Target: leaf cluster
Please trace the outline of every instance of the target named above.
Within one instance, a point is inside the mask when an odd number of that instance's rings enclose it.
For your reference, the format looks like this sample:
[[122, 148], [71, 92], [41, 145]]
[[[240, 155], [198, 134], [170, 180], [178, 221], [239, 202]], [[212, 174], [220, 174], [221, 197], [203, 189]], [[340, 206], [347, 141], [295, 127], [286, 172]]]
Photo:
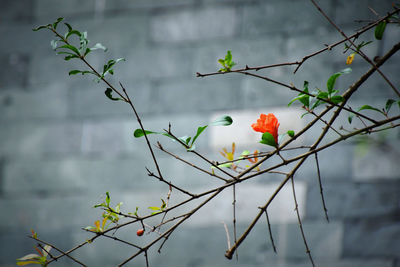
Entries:
[[336, 81], [342, 74], [347, 74], [351, 72], [351, 68], [346, 68], [341, 71], [331, 75], [327, 81], [327, 90], [322, 90], [318, 88], [314, 91], [310, 93], [309, 90], [309, 82], [304, 80], [303, 91], [299, 95], [291, 100], [288, 104], [289, 107], [293, 102], [298, 101], [302, 103], [304, 108], [307, 110], [307, 113], [303, 114], [303, 116], [309, 112], [313, 110], [322, 104], [332, 102], [330, 103], [338, 104], [344, 101], [343, 96], [337, 95], [340, 91], [335, 89], [334, 90]]
[[224, 59], [218, 59], [218, 64], [219, 62], [222, 66], [223, 67], [219, 69], [218, 72], [227, 72], [231, 71], [231, 68], [237, 64], [233, 61], [232, 60], [232, 55], [230, 50], [228, 50], [226, 55]]
[[16, 263], [18, 266], [22, 266], [32, 264], [36, 264], [45, 267], [48, 265], [47, 260], [47, 258], [52, 247], [48, 245], [45, 245], [41, 250], [37, 247], [35, 247], [35, 250], [39, 253], [37, 254], [34, 253], [28, 254], [20, 258], [18, 258]]
[[[87, 32], [85, 31], [82, 32], [78, 30], [73, 28], [69, 23], [64, 22], [65, 27], [66, 25], [67, 30], [64, 34], [60, 34], [57, 28], [60, 22], [64, 21], [64, 18], [58, 18], [54, 23], [40, 26], [32, 30], [37, 31], [43, 29], [48, 29], [52, 31], [56, 35], [56, 39], [51, 41], [51, 45], [52, 49], [56, 51], [58, 55], [64, 55], [64, 60], [68, 61], [72, 59], [79, 59], [84, 60], [88, 54], [96, 50], [103, 50], [104, 52], [108, 51], [106, 47], [100, 43], [96, 43], [93, 47], [89, 47], [90, 40], [88, 38]], [[83, 74], [81, 75], [90, 74], [96, 76], [98, 82], [102, 79], [108, 74], [114, 75], [114, 70], [113, 68], [116, 63], [126, 60], [123, 58], [116, 59], [111, 59], [103, 66], [103, 70], [99, 72], [91, 68], [87, 70], [80, 70], [76, 69], [69, 71], [69, 75]], [[111, 97], [111, 92], [106, 91], [106, 95], [112, 100], [121, 100], [116, 98]], [[73, 45], [74, 41], [78, 41], [79, 45]], [[71, 40], [74, 36], [78, 40]]]
[[[113, 209], [110, 205], [110, 197], [109, 192], [106, 192], [106, 196], [105, 200], [101, 203], [94, 206], [94, 208], [102, 208], [104, 211], [102, 215], [102, 221], [101, 225], [99, 220], [95, 221], [95, 226], [88, 226], [84, 228], [87, 230], [97, 232], [102, 232], [107, 229], [107, 228], [109, 224], [113, 223], [117, 224], [119, 220], [120, 208], [123, 203], [119, 202]], [[106, 225], [107, 221], [109, 221], [108, 225]]]

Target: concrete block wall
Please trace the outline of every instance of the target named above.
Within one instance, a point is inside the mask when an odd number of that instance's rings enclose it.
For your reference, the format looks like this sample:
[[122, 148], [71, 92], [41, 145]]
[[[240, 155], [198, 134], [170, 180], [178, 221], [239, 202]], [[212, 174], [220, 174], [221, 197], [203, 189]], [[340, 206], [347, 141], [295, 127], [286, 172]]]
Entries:
[[[0, 12], [0, 104], [0, 209], [3, 215], [0, 221], [0, 267], [14, 266], [16, 258], [32, 252], [34, 243], [26, 237], [32, 227], [44, 239], [68, 250], [91, 235], [79, 229], [93, 223], [101, 214], [91, 207], [103, 199], [106, 191], [110, 191], [113, 203], [122, 201], [124, 211], [134, 211], [138, 205], [144, 213], [147, 206], [158, 204], [160, 196], [165, 196], [168, 188], [146, 175], [145, 166], [155, 169], [142, 140], [133, 138], [132, 133], [138, 126], [128, 106], [108, 100], [103, 94], [105, 87], [92, 81], [90, 77], [68, 77], [68, 70], [82, 67], [79, 63], [65, 62], [51, 50], [49, 43], [52, 37], [49, 32], [31, 32], [34, 26], [48, 23], [59, 17], [64, 17], [76, 28], [87, 31], [92, 44], [100, 42], [110, 49], [106, 54], [98, 53], [90, 58], [92, 64], [100, 68], [106, 59], [123, 57], [128, 60], [116, 66], [113, 82], [120, 80], [126, 87], [148, 129], [161, 130], [171, 124], [177, 135], [191, 135], [199, 125], [204, 125], [219, 114], [231, 114], [236, 122], [229, 128], [210, 128], [199, 138], [197, 146], [202, 153], [217, 160], [223, 160], [217, 151], [235, 141], [240, 149], [255, 149], [258, 136], [246, 130], [262, 111], [278, 113], [282, 128], [301, 128], [310, 118], [300, 119], [301, 110], [295, 107], [289, 109], [285, 106], [296, 94], [270, 83], [236, 74], [196, 79], [196, 72], [212, 72], [218, 69], [218, 60], [230, 49], [238, 66], [253, 66], [297, 60], [341, 38], [308, 1], [214, 0], [89, 0], [85, 1], [37, 0], [3, 0]], [[308, 241], [317, 266], [354, 267], [398, 267], [400, 260], [400, 173], [398, 161], [399, 130], [395, 129], [386, 137], [390, 146], [378, 145], [384, 136], [376, 135], [367, 147], [350, 141], [320, 153], [319, 157], [330, 223], [324, 220], [314, 161], [308, 160], [298, 172], [296, 184], [301, 213]], [[269, 266], [290, 267], [309, 266], [297, 223], [289, 187], [271, 207], [270, 214], [278, 254], [273, 253], [265, 222], [260, 222], [239, 249], [239, 261], [225, 259], [226, 237], [221, 221], [231, 224], [231, 195], [227, 193], [205, 207], [170, 238], [161, 254], [152, 250], [150, 258], [151, 266], [231, 266], [250, 267]], [[323, 87], [330, 75], [346, 67], [341, 46], [330, 52], [307, 61], [295, 76], [292, 68], [271, 69], [263, 72], [273, 78], [301, 86], [306, 79], [312, 88]], [[383, 16], [393, 1], [358, 1], [324, 0], [319, 4], [348, 34], [359, 26], [354, 20], [374, 18], [368, 6]], [[281, 178], [276, 174], [245, 183], [238, 190], [238, 233], [242, 232]], [[197, 192], [218, 183], [156, 150], [164, 175], [181, 186]], [[130, 248], [104, 239], [83, 248], [76, 256], [90, 266], [113, 266], [133, 253]], [[378, 75], [374, 76], [355, 96], [354, 104], [382, 104], [386, 99], [395, 97]], [[337, 86], [344, 88], [369, 67], [357, 58], [352, 66], [353, 74], [340, 77]], [[188, 155], [173, 143], [159, 136], [152, 136], [152, 142], [160, 140], [167, 149], [205, 167], [210, 167], [193, 155]], [[386, 73], [396, 86], [400, 85], [398, 62], [400, 55], [395, 55], [385, 67]], [[382, 47], [385, 51], [400, 40], [400, 30], [389, 25]], [[381, 49], [377, 41], [365, 50], [373, 57]], [[310, 143], [321, 129], [316, 129], [299, 142]], [[133, 228], [118, 232], [137, 241]], [[140, 257], [129, 266], [144, 266], [144, 257]], [[70, 266], [72, 261], [64, 260], [55, 266]], [[178, 201], [183, 197], [174, 192], [172, 201]]]

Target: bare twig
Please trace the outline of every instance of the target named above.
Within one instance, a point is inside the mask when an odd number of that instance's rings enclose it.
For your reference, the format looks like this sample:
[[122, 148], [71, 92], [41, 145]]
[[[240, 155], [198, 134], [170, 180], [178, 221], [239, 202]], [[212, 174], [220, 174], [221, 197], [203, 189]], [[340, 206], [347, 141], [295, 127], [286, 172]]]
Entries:
[[227, 241], [227, 246], [229, 250], [231, 246], [229, 231], [227, 226], [225, 222], [221, 222], [223, 225], [225, 230]]
[[309, 248], [304, 231], [302, 223], [301, 218], [298, 207], [298, 205], [295, 188], [293, 176], [291, 176], [291, 180], [293, 197], [295, 205], [295, 210], [297, 217], [300, 230], [304, 244], [306, 249], [306, 253], [308, 254], [310, 262], [311, 262], [312, 266], [316, 267], [315, 266], [314, 261]]
[[[233, 199], [232, 203], [233, 209], [233, 223], [234, 239], [235, 244], [237, 241], [237, 236], [236, 219], [236, 187], [235, 183], [232, 187], [233, 195]], [[238, 251], [236, 251], [236, 260], [238, 260]], [[229, 248], [227, 249], [230, 249], [230, 245]]]
[[265, 209], [266, 220], [267, 222], [269, 234], [271, 242], [271, 243], [274, 253], [277, 253], [276, 247], [274, 241], [273, 237], [272, 232], [271, 226], [268, 214], [267, 209]]
[[328, 211], [326, 207], [325, 198], [324, 198], [322, 182], [321, 177], [319, 163], [318, 157], [318, 153], [315, 153], [315, 159], [317, 170], [318, 180], [320, 191], [321, 199], [323, 207], [324, 212], [327, 222], [329, 222]]

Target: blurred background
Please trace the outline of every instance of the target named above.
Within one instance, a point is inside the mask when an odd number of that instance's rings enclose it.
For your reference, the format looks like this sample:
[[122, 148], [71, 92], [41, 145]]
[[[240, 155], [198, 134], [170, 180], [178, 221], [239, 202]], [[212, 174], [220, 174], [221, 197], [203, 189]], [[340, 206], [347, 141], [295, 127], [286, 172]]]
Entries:
[[[61, 16], [76, 29], [87, 32], [92, 45], [100, 41], [110, 50], [106, 53], [98, 51], [89, 57], [89, 62], [101, 69], [106, 60], [124, 57], [127, 61], [118, 63], [111, 81], [123, 83], [137, 108], [146, 129], [161, 131], [170, 123], [177, 136], [194, 135], [196, 129], [222, 114], [231, 114], [235, 123], [229, 127], [210, 127], [197, 141], [197, 151], [212, 159], [224, 161], [219, 153], [224, 147], [230, 150], [232, 142], [236, 142], [237, 155], [246, 149], [253, 151], [260, 136], [251, 130], [250, 124], [256, 121], [260, 113], [275, 113], [281, 124], [281, 131], [301, 129], [311, 117], [300, 118], [302, 111], [299, 106], [287, 107], [287, 103], [297, 94], [276, 85], [251, 77], [234, 74], [196, 78], [196, 72], [215, 72], [219, 68], [217, 60], [231, 50], [238, 67], [263, 65], [300, 60], [305, 56], [342, 38], [309, 1], [205, 0], [68, 0], [2, 0], [0, 11], [0, 190], [0, 267], [14, 266], [16, 258], [33, 252], [35, 242], [27, 237], [32, 227], [40, 237], [66, 251], [93, 235], [80, 229], [99, 219], [102, 212], [91, 207], [103, 201], [106, 192], [110, 191], [112, 206], [123, 201], [122, 210], [133, 213], [138, 206], [140, 215], [149, 214], [148, 206], [160, 205], [160, 197], [165, 199], [169, 188], [148, 176], [144, 167], [156, 171], [143, 139], [135, 139], [132, 132], [139, 127], [128, 105], [108, 100], [104, 95], [105, 85], [94, 82], [92, 77], [78, 75], [69, 77], [68, 70], [84, 68], [79, 62], [66, 62], [51, 49], [52, 34], [45, 30], [34, 32], [30, 30], [38, 25], [51, 23]], [[295, 176], [298, 201], [308, 242], [317, 266], [354, 267], [400, 267], [400, 202], [399, 129], [393, 129], [387, 133], [377, 134], [362, 142], [347, 141], [320, 153], [319, 158], [330, 223], [324, 217], [314, 161], [308, 160]], [[161, 252], [150, 251], [150, 266], [186, 266], [190, 267], [227, 266], [255, 267], [264, 266], [294, 267], [310, 266], [298, 226], [290, 186], [284, 189], [268, 210], [278, 254], [273, 252], [265, 219], [261, 220], [238, 250], [239, 260], [227, 260], [224, 256], [227, 244], [223, 222], [228, 226], [232, 241], [232, 193], [227, 191], [188, 221], [172, 235]], [[334, 73], [347, 67], [345, 63], [347, 57], [342, 46], [308, 60], [295, 76], [289, 67], [265, 70], [259, 73], [301, 88], [305, 79], [310, 82], [310, 89], [325, 88], [326, 81]], [[363, 25], [355, 21], [377, 18], [369, 7], [382, 16], [391, 8], [392, 1], [361, 1], [326, 0], [319, 3], [326, 13], [349, 35]], [[242, 233], [282, 179], [280, 175], [264, 175], [237, 187], [238, 235]], [[156, 149], [163, 175], [180, 186], [197, 193], [219, 183]], [[102, 239], [84, 247], [73, 255], [90, 266], [114, 266], [135, 253], [131, 248], [110, 240]], [[388, 98], [396, 98], [382, 78], [375, 74], [356, 93], [352, 104], [356, 107], [366, 104], [382, 107]], [[400, 31], [397, 26], [389, 25], [381, 42], [375, 40], [372, 31], [360, 39], [374, 42], [364, 49], [371, 58], [381, 55], [400, 40]], [[159, 141], [170, 151], [209, 170], [209, 165], [162, 136], [151, 136], [152, 143]], [[352, 65], [353, 72], [338, 79], [337, 87], [343, 91], [370, 67], [357, 55]], [[399, 54], [387, 61], [383, 69], [395, 86], [400, 87]], [[140, 239], [135, 235], [139, 224], [115, 233], [135, 242], [144, 243], [153, 237], [147, 234]], [[321, 130], [322, 124], [298, 141], [297, 145], [310, 144]], [[358, 124], [349, 125], [345, 113], [336, 126], [350, 129]], [[144, 266], [144, 257], [140, 256], [127, 266]], [[173, 190], [170, 204], [179, 202], [183, 197]], [[62, 259], [54, 266], [71, 266], [72, 262]], [[335, 138], [334, 132], [326, 140]], [[394, 106], [393, 114], [400, 111]]]

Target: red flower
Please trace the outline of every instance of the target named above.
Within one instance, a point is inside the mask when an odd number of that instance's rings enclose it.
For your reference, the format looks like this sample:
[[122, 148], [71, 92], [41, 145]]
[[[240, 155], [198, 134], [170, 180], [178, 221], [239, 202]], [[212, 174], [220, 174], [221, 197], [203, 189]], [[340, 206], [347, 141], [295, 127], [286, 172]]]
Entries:
[[261, 114], [259, 119], [256, 120], [258, 121], [250, 126], [255, 130], [253, 131], [255, 131], [263, 133], [268, 132], [273, 136], [277, 144], [278, 142], [278, 129], [280, 124], [274, 114], [270, 113], [266, 115], [265, 114]]

